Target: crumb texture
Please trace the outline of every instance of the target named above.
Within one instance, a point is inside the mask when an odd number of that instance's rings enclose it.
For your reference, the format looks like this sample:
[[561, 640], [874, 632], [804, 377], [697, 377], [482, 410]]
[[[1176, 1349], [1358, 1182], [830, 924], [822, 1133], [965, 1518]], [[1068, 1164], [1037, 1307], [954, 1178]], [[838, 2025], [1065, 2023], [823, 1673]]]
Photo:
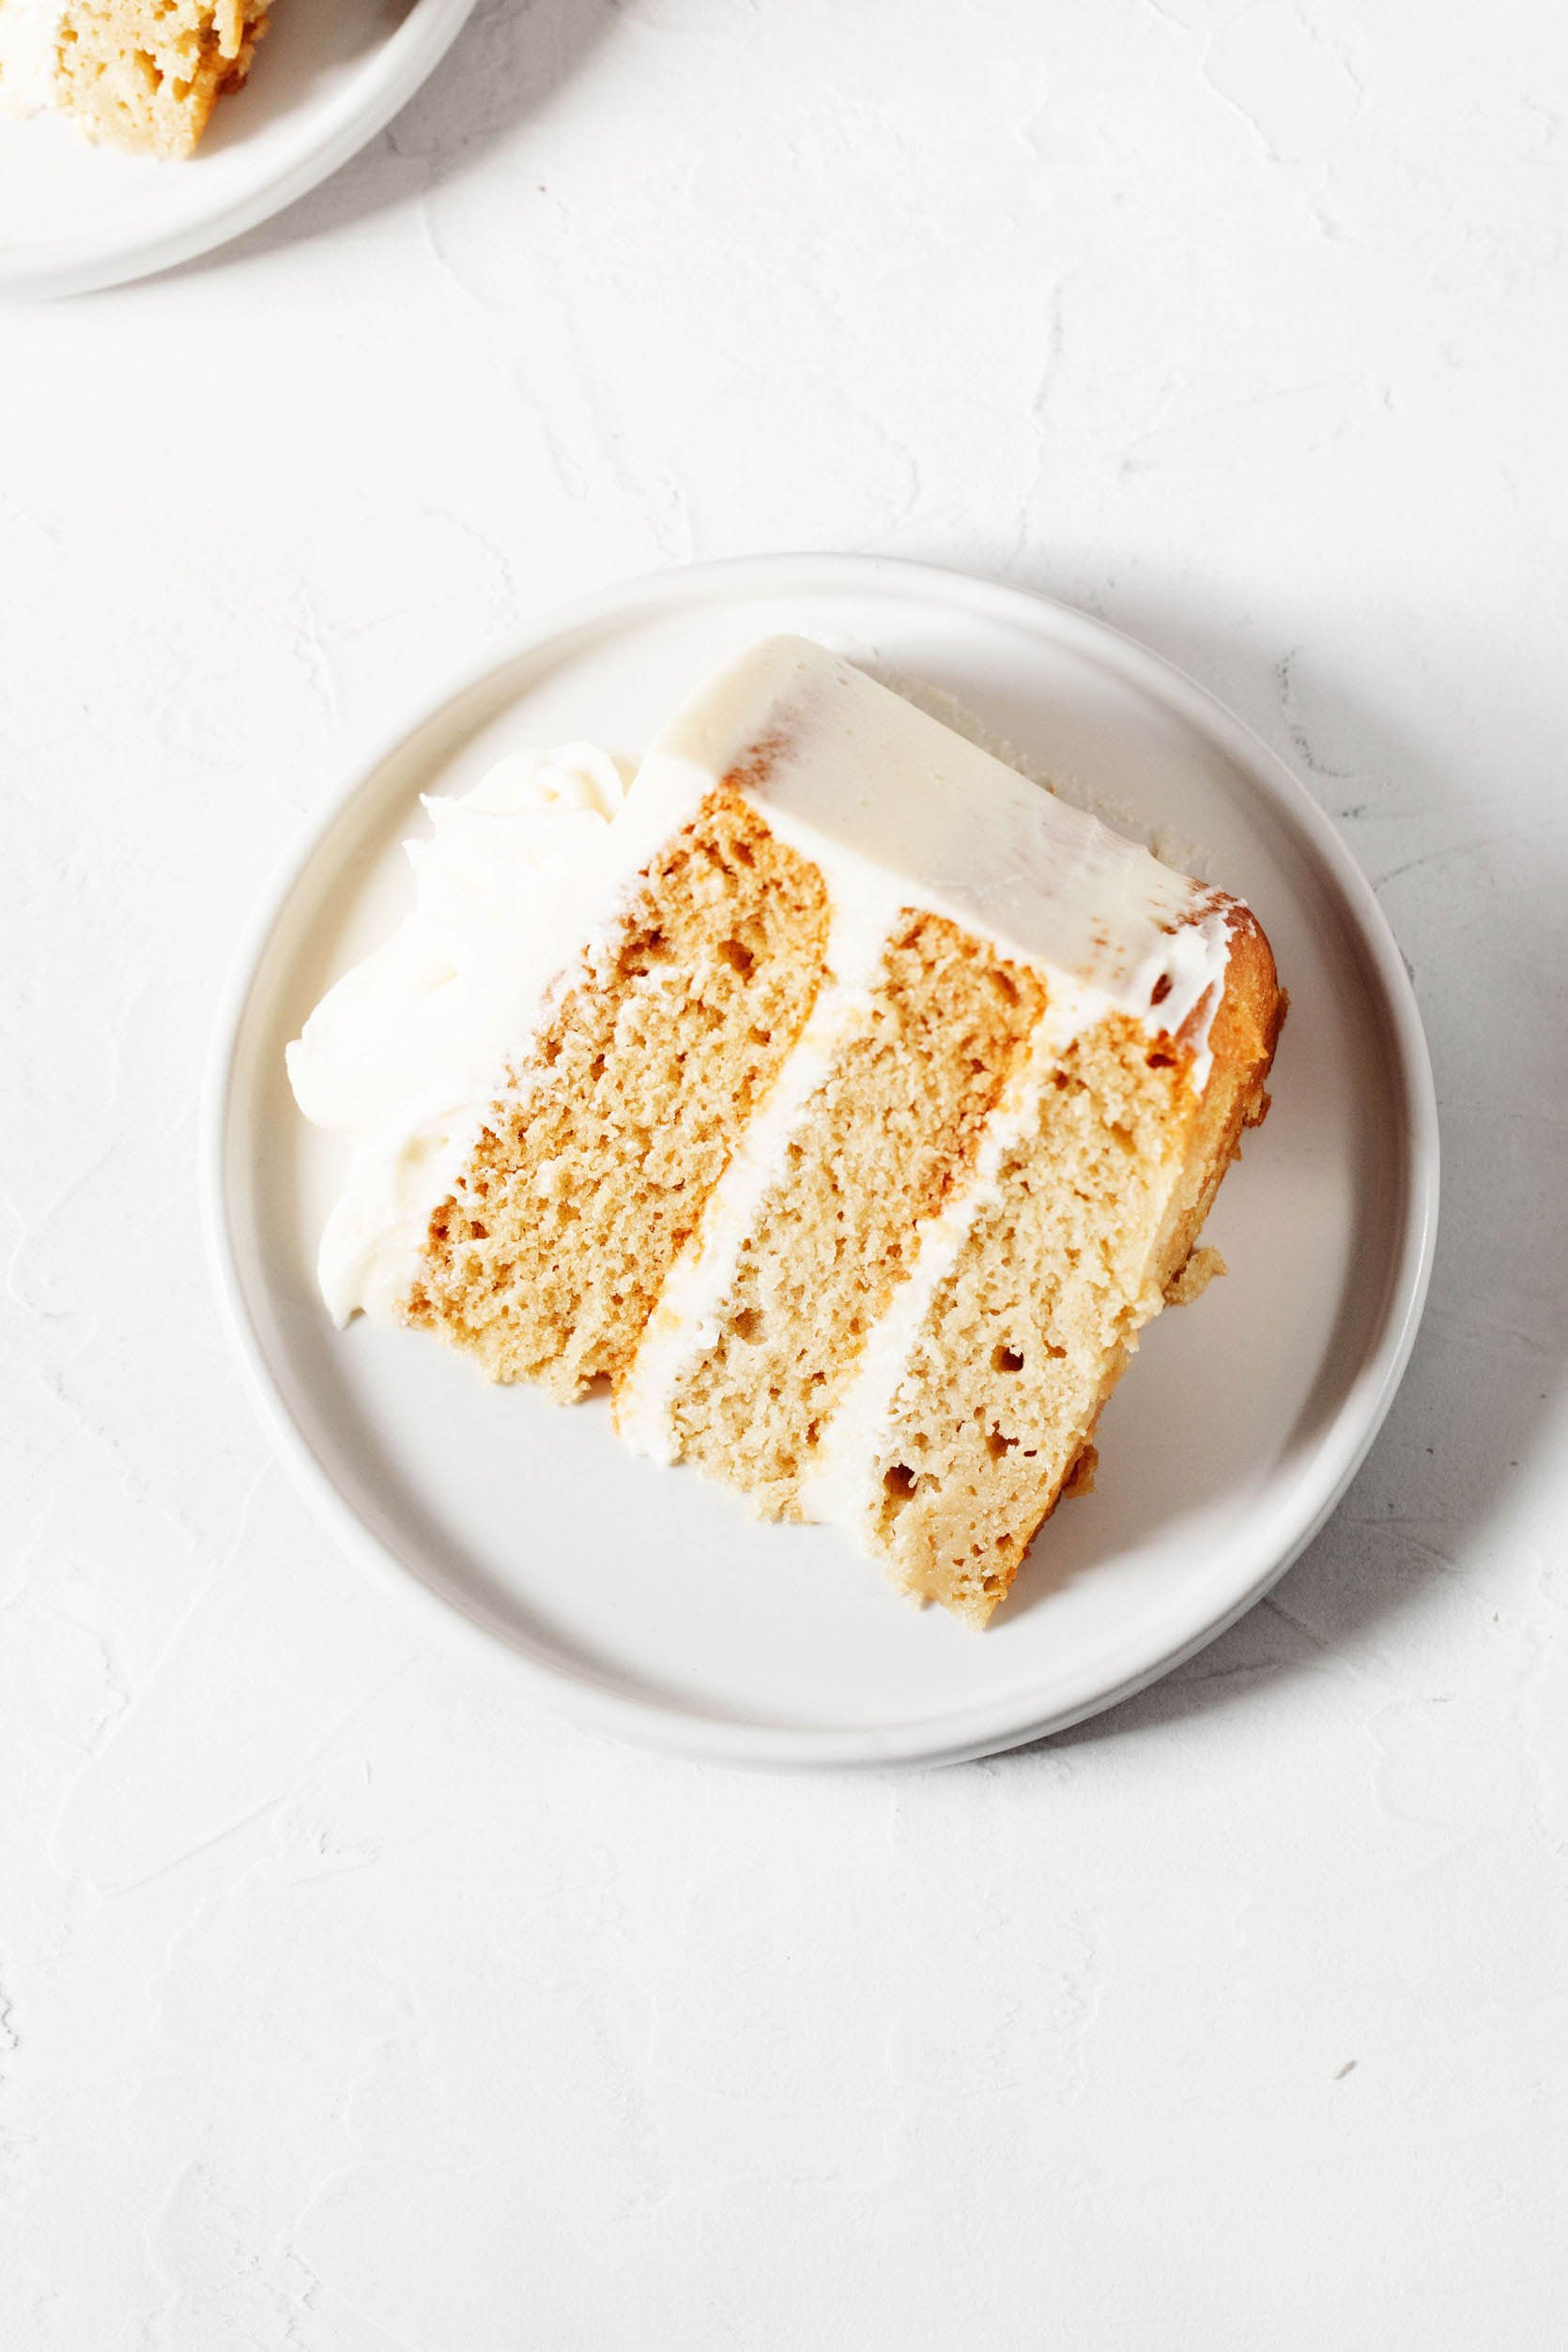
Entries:
[[829, 912], [818, 869], [781, 843], [737, 794], [718, 792], [656, 858], [607, 947], [568, 980], [532, 1053], [486, 1125], [455, 1191], [436, 1212], [407, 1315], [471, 1351], [494, 1379], [537, 1378], [561, 1400], [623, 1374], [673, 1260], [809, 1015], [822, 978]]
[[268, 0], [70, 0], [61, 23], [58, 56], [59, 99], [89, 137], [123, 150], [182, 159], [194, 151], [219, 96], [242, 85], [268, 21]]
[[999, 958], [943, 916], [909, 914], [892, 938], [866, 1010], [854, 1020], [785, 1151], [784, 1161], [742, 1247], [715, 1342], [676, 1389], [671, 1414], [677, 1446], [712, 1473], [741, 1484], [761, 1513], [788, 1514], [826, 1420], [853, 1372], [863, 1344], [914, 1262], [917, 1228], [968, 1176], [988, 1118], [1044, 1007], [1044, 987], [1032, 972]]

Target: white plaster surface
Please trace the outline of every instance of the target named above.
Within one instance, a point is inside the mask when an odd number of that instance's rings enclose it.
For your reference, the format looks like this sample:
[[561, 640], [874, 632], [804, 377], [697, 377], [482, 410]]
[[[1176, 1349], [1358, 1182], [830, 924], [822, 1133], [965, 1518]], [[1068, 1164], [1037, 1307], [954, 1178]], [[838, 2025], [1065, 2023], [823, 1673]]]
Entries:
[[[544, 0], [485, 4], [432, 85], [357, 165], [227, 255], [124, 292], [0, 317], [0, 894], [5, 1545], [0, 1576], [0, 2344], [23, 2352], [646, 2352], [646, 2347], [1443, 2352], [1563, 2343], [1568, 2021], [1565, 1880], [1565, 1021], [1568, 31], [1548, 0]], [[285, 1488], [225, 1356], [193, 1227], [197, 1084], [220, 978], [264, 874], [363, 739], [534, 608], [656, 564], [778, 546], [910, 552], [1049, 589], [1134, 632], [1201, 676], [1297, 763], [1374, 876], [1424, 1005], [1445, 1115], [1446, 1219], [1427, 1325], [1388, 1428], [1335, 1520], [1267, 1604], [1161, 1687], [1035, 1752], [940, 1775], [788, 1781], [651, 1760], [564, 1729], [360, 1581]]]

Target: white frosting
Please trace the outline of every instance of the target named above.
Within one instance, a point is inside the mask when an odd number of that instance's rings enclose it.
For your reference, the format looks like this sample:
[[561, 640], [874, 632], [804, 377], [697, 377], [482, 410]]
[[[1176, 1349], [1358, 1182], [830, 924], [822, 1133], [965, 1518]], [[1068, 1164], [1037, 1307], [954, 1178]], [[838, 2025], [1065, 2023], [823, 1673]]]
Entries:
[[536, 1023], [548, 987], [588, 936], [595, 885], [606, 881], [613, 822], [624, 802], [629, 770], [607, 753], [582, 743], [553, 751], [511, 754], [465, 797], [424, 800], [432, 835], [405, 844], [414, 872], [415, 906], [391, 937], [329, 992], [287, 1052], [288, 1073], [300, 1107], [312, 1122], [352, 1138], [355, 1147], [346, 1183], [324, 1233], [317, 1269], [326, 1301], [340, 1324], [359, 1306], [390, 1314], [407, 1288], [432, 1210], [447, 1194], [508, 1067]]
[[885, 941], [907, 909], [937, 912], [1045, 971], [1050, 1008], [1027, 1063], [990, 1118], [970, 1182], [919, 1233], [914, 1268], [868, 1341], [805, 1498], [806, 1513], [856, 1528], [872, 1499], [868, 1484], [915, 1341], [1011, 1148], [1037, 1115], [1041, 1086], [1070, 1036], [1116, 1010], [1189, 1041], [1189, 1084], [1201, 1091], [1208, 1073], [1207, 1029], [1222, 995], [1230, 943], [1225, 903], [818, 646], [785, 637], [758, 645], [694, 697], [650, 749], [628, 790], [624, 765], [587, 745], [513, 755], [462, 800], [427, 800], [433, 838], [409, 844], [417, 903], [394, 936], [329, 992], [288, 1053], [289, 1074], [305, 1115], [353, 1139], [354, 1161], [321, 1243], [320, 1282], [332, 1314], [394, 1313], [412, 1283], [433, 1209], [447, 1194], [567, 973], [598, 957], [638, 873], [721, 782], [745, 792], [776, 833], [821, 869], [832, 908], [826, 980], [808, 1022], [670, 1276], [616, 1407], [620, 1432], [638, 1451], [671, 1458], [670, 1402], [687, 1370], [715, 1339], [742, 1248], [847, 1025], [865, 1006]]
[[50, 108], [54, 103], [59, 35], [65, 11], [60, 0], [0, 0], [0, 104], [15, 114], [30, 114]]
[[[918, 908], [945, 915], [1003, 950], [1098, 990], [1111, 1007], [1171, 1034], [1217, 1007], [1228, 958], [1228, 920], [1212, 894], [1037, 784], [818, 645], [787, 636], [766, 640], [740, 658], [685, 707], [647, 757], [644, 776], [673, 761], [712, 779], [738, 776], [774, 829], [821, 866], [834, 896], [850, 885], [889, 909]], [[1201, 1056], [1192, 1082], [1201, 1088], [1207, 1071]]]

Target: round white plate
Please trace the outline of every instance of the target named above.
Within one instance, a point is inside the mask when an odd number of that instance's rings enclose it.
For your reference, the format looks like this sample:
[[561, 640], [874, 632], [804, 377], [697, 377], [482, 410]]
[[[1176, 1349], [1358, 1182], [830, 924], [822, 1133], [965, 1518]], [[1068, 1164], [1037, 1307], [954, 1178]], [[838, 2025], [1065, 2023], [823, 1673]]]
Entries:
[[92, 146], [62, 116], [0, 117], [0, 293], [30, 297], [75, 294], [122, 283], [187, 260], [256, 225], [328, 177], [381, 130], [433, 70], [470, 12], [474, 0], [280, 0], [244, 90], [220, 102], [195, 158], [166, 163]]
[[[801, 557], [709, 565], [616, 589], [543, 623], [353, 778], [265, 915], [223, 1015], [212, 1088], [206, 1191], [219, 1278], [243, 1360], [284, 1457], [327, 1524], [356, 1557], [481, 1636], [543, 1699], [604, 1729], [684, 1753], [778, 1765], [949, 1760], [1014, 1745], [1123, 1698], [1207, 1640], [1261, 1594], [1322, 1523], [1372, 1440], [1411, 1346], [1430, 1262], [1437, 1192], [1436, 1118], [1424, 1040], [1399, 955], [1367, 885], [1323, 815], [1265, 747], [1194, 684], [1096, 622], [1028, 594], [921, 566], [869, 559]], [[1098, 1490], [1056, 1514], [984, 1635], [903, 1604], [837, 1531], [755, 1525], [724, 1491], [623, 1453], [599, 1403], [557, 1408], [531, 1391], [494, 1388], [428, 1336], [366, 1324], [333, 1330], [313, 1283], [315, 1241], [341, 1167], [338, 1144], [304, 1126], [284, 1083], [284, 1050], [326, 986], [383, 935], [409, 896], [399, 839], [421, 825], [416, 794], [466, 789], [505, 747], [586, 737], [634, 751], [704, 673], [760, 637], [790, 629], [951, 694], [1032, 765], [1206, 852], [1213, 872], [1254, 904], [1293, 1001], [1276, 1067], [1274, 1112], [1226, 1184], [1207, 1233], [1231, 1268], [1197, 1305], [1161, 1316], [1103, 1420]]]

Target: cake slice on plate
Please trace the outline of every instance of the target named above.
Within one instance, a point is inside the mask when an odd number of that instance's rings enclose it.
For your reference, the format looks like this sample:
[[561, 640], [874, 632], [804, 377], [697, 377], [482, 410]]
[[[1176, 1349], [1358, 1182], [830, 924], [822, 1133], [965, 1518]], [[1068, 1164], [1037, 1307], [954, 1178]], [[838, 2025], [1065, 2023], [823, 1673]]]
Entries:
[[256, 42], [267, 29], [269, 0], [0, 0], [0, 100], [12, 112], [58, 111], [69, 115], [89, 139], [137, 153], [181, 159], [193, 153], [218, 98], [245, 83]]
[[414, 846], [419, 905], [395, 938], [329, 993], [290, 1052], [290, 1074], [305, 1114], [355, 1138], [354, 1168], [322, 1245], [322, 1287], [340, 1320], [361, 1305], [442, 1334], [497, 1380], [532, 1379], [564, 1401], [607, 1382], [622, 1437], [662, 1461], [689, 1460], [771, 1516], [835, 1521], [881, 1560], [897, 1588], [983, 1624], [1058, 1499], [1093, 1468], [1095, 1424], [1144, 1325], [1180, 1281], [1243, 1126], [1257, 1119], [1284, 1006], [1265, 934], [1240, 901], [1182, 876], [815, 644], [785, 637], [757, 646], [699, 692], [650, 748], [634, 777], [588, 747], [511, 761], [463, 802], [430, 802], [435, 839]]

